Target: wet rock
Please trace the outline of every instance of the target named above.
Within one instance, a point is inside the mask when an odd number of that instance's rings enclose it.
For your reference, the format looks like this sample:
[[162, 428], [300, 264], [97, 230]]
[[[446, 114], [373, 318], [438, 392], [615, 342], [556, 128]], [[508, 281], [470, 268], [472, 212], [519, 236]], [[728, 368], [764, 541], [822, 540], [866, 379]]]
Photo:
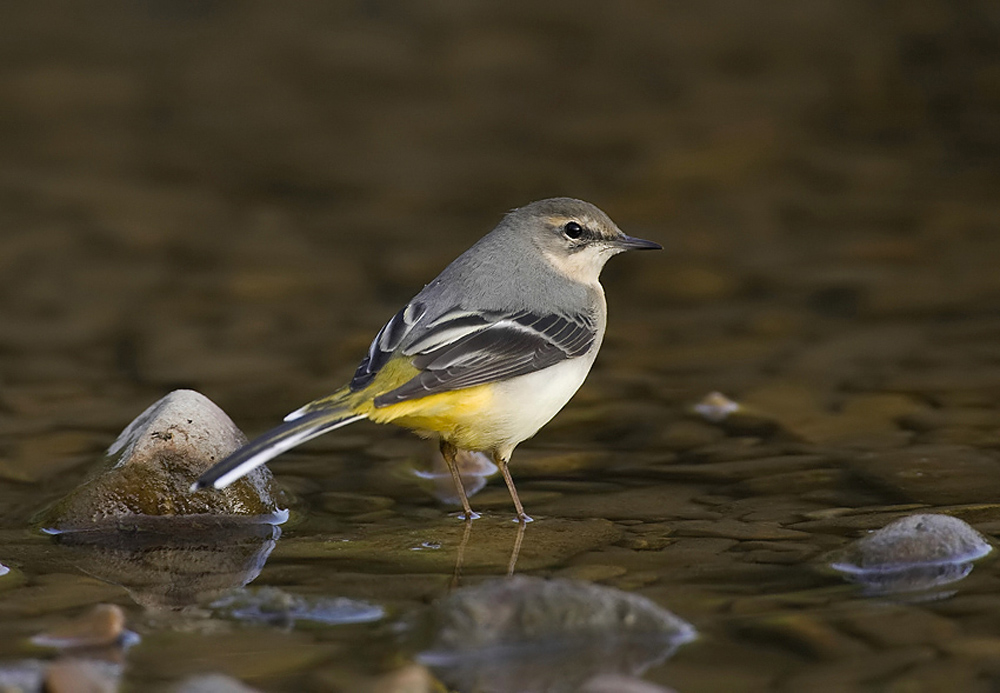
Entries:
[[951, 516], [931, 514], [918, 514], [899, 519], [872, 534], [857, 541], [832, 558], [831, 567], [845, 574], [849, 580], [863, 584], [869, 591], [877, 593], [892, 593], [916, 591], [948, 584], [964, 578], [972, 569], [972, 563], [990, 552], [993, 548], [985, 538], [965, 522]]
[[[711, 392], [691, 407], [691, 412], [708, 422], [720, 426], [728, 433], [740, 436], [756, 436], [769, 437], [778, 431], [780, 427], [774, 416], [767, 412], [763, 412], [734, 400], [719, 392]], [[723, 446], [727, 441], [721, 440], [715, 443]]]
[[190, 484], [204, 471], [246, 442], [246, 438], [224, 412], [200, 393], [178, 389], [152, 405], [131, 423], [108, 449], [104, 468], [45, 513], [43, 525], [48, 531], [61, 532], [100, 529], [129, 523], [141, 518], [207, 514], [276, 522], [284, 519], [276, 503], [270, 472], [262, 467], [223, 490], [206, 490], [190, 493]]
[[384, 617], [384, 610], [377, 605], [346, 598], [309, 598], [288, 593], [273, 587], [264, 587], [253, 590], [249, 589], [228, 595], [212, 603], [211, 607], [219, 613], [238, 620], [290, 625], [298, 621], [305, 621], [327, 625], [370, 622], [379, 620]]
[[836, 563], [839, 569], [859, 572], [870, 571], [890, 571], [915, 565], [974, 561], [993, 550], [988, 541], [968, 524], [951, 516], [932, 514], [916, 514], [895, 521], [870, 535], [855, 542]]
[[426, 618], [431, 642], [417, 657], [452, 687], [496, 693], [530, 690], [549, 693], [577, 691], [584, 682], [600, 674], [639, 675], [652, 665], [664, 661], [678, 646], [695, 638], [694, 628], [644, 597], [573, 580], [516, 576], [505, 579], [496, 579], [456, 591], [433, 604]]
[[99, 604], [88, 612], [75, 619], [31, 638], [32, 643], [39, 646], [64, 649], [111, 646], [120, 642], [125, 632], [125, 615], [121, 607], [113, 604]]
[[712, 423], [718, 423], [724, 421], [731, 415], [741, 410], [740, 404], [719, 392], [711, 392], [691, 408], [693, 411]]

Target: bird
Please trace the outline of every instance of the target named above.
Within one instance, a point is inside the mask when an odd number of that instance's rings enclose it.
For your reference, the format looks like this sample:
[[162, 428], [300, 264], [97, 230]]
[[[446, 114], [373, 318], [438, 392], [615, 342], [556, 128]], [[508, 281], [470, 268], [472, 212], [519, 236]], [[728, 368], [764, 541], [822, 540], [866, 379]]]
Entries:
[[484, 452], [498, 465], [521, 524], [533, 520], [524, 511], [508, 467], [514, 449], [552, 419], [575, 394], [591, 370], [605, 335], [607, 306], [599, 275], [608, 259], [624, 251], [662, 249], [659, 243], [625, 235], [603, 210], [587, 202], [565, 196], [536, 201], [507, 212], [495, 228], [458, 257], [393, 316], [375, 336], [349, 383], [334, 393], [311, 402], [286, 416], [283, 424], [259, 436], [205, 472], [192, 484], [192, 492], [209, 487], [220, 489], [286, 451], [310, 439], [361, 420], [395, 424], [437, 441], [453, 478], [466, 521], [479, 517], [471, 508], [455, 462], [458, 450]]

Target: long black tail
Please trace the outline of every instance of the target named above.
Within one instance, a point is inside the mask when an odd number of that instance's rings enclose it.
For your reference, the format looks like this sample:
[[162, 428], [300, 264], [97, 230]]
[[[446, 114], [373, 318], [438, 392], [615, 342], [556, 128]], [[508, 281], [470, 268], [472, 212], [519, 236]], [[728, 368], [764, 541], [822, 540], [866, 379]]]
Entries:
[[306, 441], [333, 430], [365, 418], [366, 416], [353, 414], [344, 410], [327, 410], [310, 412], [276, 427], [256, 438], [205, 472], [192, 486], [192, 492], [211, 486], [220, 489], [227, 486], [259, 466], [288, 450]]

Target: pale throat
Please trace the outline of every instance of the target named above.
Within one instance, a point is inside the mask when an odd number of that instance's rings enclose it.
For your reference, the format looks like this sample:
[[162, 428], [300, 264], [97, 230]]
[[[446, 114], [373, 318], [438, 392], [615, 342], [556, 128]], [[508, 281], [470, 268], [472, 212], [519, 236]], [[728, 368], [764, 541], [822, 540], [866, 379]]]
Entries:
[[560, 254], [547, 250], [543, 250], [544, 255], [552, 267], [561, 274], [574, 281], [590, 286], [599, 286], [599, 278], [601, 271], [609, 258], [616, 253], [610, 248], [589, 248], [570, 254]]

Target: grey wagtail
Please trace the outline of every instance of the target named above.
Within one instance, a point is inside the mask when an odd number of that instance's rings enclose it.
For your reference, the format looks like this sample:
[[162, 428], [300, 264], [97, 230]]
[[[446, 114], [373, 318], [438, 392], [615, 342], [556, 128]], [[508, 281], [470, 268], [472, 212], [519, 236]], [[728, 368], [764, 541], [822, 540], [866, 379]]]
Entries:
[[604, 212], [587, 202], [569, 198], [553, 198], [532, 203], [509, 212], [494, 229], [448, 266], [384, 325], [375, 337], [349, 384], [331, 395], [312, 402], [286, 416], [285, 423], [256, 438], [203, 474], [191, 488], [222, 488], [285, 451], [319, 435], [363, 419], [399, 425], [436, 440], [453, 477], [466, 519], [474, 519], [454, 458], [458, 449], [488, 453], [499, 467], [521, 522], [531, 521], [524, 511], [507, 466], [513, 451], [559, 412], [586, 379], [601, 345], [606, 328], [606, 300], [598, 276], [610, 256], [632, 249], [661, 249], [658, 243], [626, 236]]

